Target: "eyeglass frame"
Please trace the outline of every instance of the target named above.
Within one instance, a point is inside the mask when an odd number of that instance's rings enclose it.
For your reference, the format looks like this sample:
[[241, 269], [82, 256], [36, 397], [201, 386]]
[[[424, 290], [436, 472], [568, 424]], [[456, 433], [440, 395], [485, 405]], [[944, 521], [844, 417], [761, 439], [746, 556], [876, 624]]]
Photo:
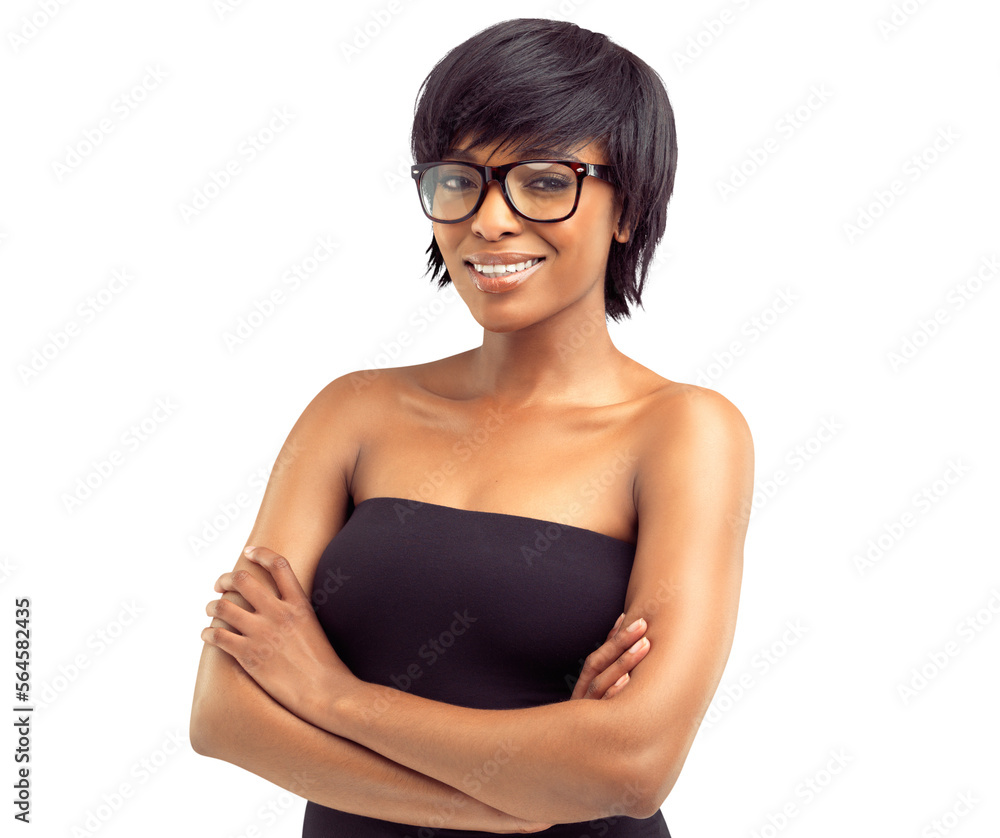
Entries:
[[[499, 166], [480, 165], [465, 161], [438, 161], [420, 164], [414, 164], [411, 168], [411, 176], [415, 182], [421, 207], [426, 217], [436, 223], [449, 224], [460, 223], [470, 219], [478, 212], [485, 200], [490, 181], [498, 181], [506, 204], [516, 215], [534, 223], [555, 223], [567, 220], [576, 212], [581, 197], [583, 180], [588, 176], [602, 180], [614, 186], [612, 167], [608, 165], [587, 163], [573, 160], [531, 159], [513, 162]], [[565, 216], [553, 219], [536, 219], [529, 216], [516, 207], [507, 190], [506, 176], [516, 166], [533, 163], [561, 164], [573, 170], [577, 176], [577, 186], [575, 199], [572, 208]], [[460, 218], [451, 220], [441, 220], [432, 216], [425, 208], [420, 182], [424, 172], [433, 167], [446, 164], [467, 166], [478, 172], [481, 178], [480, 194], [472, 210]]]

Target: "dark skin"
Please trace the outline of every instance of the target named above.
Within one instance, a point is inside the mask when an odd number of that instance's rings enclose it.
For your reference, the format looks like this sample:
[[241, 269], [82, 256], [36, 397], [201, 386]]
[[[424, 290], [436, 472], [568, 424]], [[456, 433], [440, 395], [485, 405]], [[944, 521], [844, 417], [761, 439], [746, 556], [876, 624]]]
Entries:
[[[484, 331], [483, 346], [441, 361], [337, 380], [315, 400], [285, 444], [311, 453], [287, 499], [265, 499], [249, 543], [260, 548], [216, 584], [226, 595], [206, 609], [229, 624], [204, 631], [205, 647], [234, 660], [275, 702], [312, 726], [359, 745], [432, 781], [455, 787], [496, 753], [498, 739], [510, 744], [509, 770], [502, 771], [478, 793], [484, 819], [503, 812], [511, 831], [534, 831], [548, 824], [581, 821], [615, 812], [644, 818], [657, 809], [674, 783], [723, 671], [735, 625], [753, 469], [752, 444], [744, 419], [730, 403], [714, 392], [668, 381], [623, 355], [612, 344], [604, 321], [603, 278], [609, 243], [624, 239], [611, 185], [588, 177], [576, 216], [555, 224], [529, 223], [512, 213], [493, 183], [477, 216], [461, 224], [435, 225], [435, 235], [457, 290]], [[484, 711], [455, 707], [361, 682], [342, 664], [315, 620], [306, 598], [319, 554], [351, 495], [357, 503], [374, 496], [417, 498], [457, 508], [499, 512], [573, 524], [637, 544], [623, 619], [599, 654], [589, 659], [572, 698], [603, 698], [508, 711]], [[483, 254], [527, 253], [545, 260], [524, 284], [502, 294], [481, 291], [465, 261]], [[279, 532], [281, 515], [322, 486], [325, 496], [304, 533]], [[484, 438], [429, 498], [417, 492], [426, 475], [455, 460], [457, 441]], [[466, 158], [499, 164], [515, 158], [498, 149], [463, 149]], [[360, 710], [379, 698], [390, 703], [374, 724], [362, 722]], [[626, 629], [639, 618], [649, 644], [626, 654], [636, 637]], [[602, 475], [598, 500], [585, 501], [579, 490]], [[597, 146], [571, 150], [587, 162], [604, 163]], [[611, 686], [628, 671], [628, 683]], [[639, 789], [626, 804], [626, 789]]]

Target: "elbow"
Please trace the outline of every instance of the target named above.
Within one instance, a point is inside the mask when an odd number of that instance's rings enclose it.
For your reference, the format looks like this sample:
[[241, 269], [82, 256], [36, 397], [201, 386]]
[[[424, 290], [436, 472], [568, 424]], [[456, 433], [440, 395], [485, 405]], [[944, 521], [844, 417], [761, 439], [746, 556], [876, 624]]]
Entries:
[[620, 779], [615, 788], [617, 799], [611, 806], [614, 814], [619, 814], [638, 819], [646, 819], [652, 817], [658, 813], [674, 785], [679, 774], [679, 768], [675, 768], [673, 761], [662, 753], [655, 753], [651, 750], [647, 753], [633, 754], [627, 761], [619, 775]]
[[189, 741], [192, 748], [197, 754], [204, 756], [213, 756], [213, 745], [210, 735], [211, 727], [205, 721], [203, 711], [199, 711], [197, 703], [193, 706], [189, 726]]
[[665, 788], [646, 778], [634, 783], [631, 788], [631, 796], [627, 799], [630, 805], [626, 812], [629, 817], [640, 819], [646, 819], [654, 816], [659, 812], [669, 792], [669, 788]]
[[193, 750], [200, 755], [217, 758], [221, 758], [219, 751], [220, 738], [219, 734], [222, 728], [222, 723], [217, 714], [206, 699], [196, 695], [192, 708], [189, 726], [189, 741]]

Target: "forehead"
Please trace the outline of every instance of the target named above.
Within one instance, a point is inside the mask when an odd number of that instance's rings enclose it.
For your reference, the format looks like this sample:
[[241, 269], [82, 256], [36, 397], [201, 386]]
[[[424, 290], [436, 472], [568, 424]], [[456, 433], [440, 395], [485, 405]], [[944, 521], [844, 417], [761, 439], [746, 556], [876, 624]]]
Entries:
[[492, 142], [474, 146], [468, 145], [468, 137], [461, 137], [445, 150], [443, 158], [477, 163], [483, 165], [498, 165], [519, 160], [536, 159], [560, 159], [601, 164], [606, 163], [601, 145], [597, 140], [584, 140], [561, 147], [555, 147], [537, 142], [529, 138]]

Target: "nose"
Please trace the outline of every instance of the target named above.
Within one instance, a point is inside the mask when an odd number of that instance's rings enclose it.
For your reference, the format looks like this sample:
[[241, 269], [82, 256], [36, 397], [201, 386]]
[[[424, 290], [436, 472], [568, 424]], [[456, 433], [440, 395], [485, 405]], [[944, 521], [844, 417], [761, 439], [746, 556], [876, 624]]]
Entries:
[[472, 231], [491, 241], [498, 239], [505, 234], [516, 234], [522, 230], [521, 218], [514, 213], [506, 202], [499, 182], [492, 181], [487, 185], [486, 193], [481, 206], [472, 220]]

